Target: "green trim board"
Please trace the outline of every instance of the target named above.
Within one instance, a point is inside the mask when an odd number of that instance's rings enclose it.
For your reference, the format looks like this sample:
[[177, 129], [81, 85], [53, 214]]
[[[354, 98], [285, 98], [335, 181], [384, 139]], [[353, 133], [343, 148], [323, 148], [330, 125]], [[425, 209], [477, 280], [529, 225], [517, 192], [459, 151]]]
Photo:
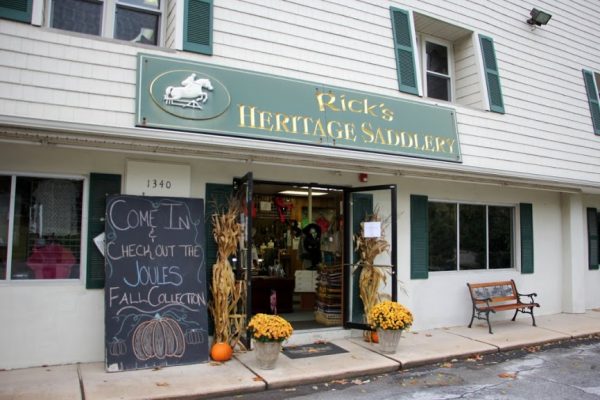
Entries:
[[429, 227], [428, 204], [428, 197], [423, 195], [410, 195], [410, 219], [411, 249], [411, 260], [410, 264], [411, 268], [411, 279], [428, 279], [429, 265]]
[[598, 214], [596, 208], [587, 208], [586, 213], [587, 218], [588, 240], [588, 262], [590, 270], [598, 270], [600, 261], [599, 258], [599, 242], [598, 219]]
[[412, 35], [415, 30], [411, 27], [412, 19], [408, 11], [393, 7], [390, 8], [396, 58], [397, 70], [399, 86], [399, 90], [403, 92], [412, 94], [419, 95], [417, 79], [417, 74], [415, 62], [415, 50], [413, 47], [413, 40]]
[[213, 20], [213, 0], [185, 0], [184, 4], [185, 14], [184, 21], [183, 50], [193, 52], [209, 55], [212, 55], [212, 42]]
[[585, 69], [581, 72], [583, 72], [585, 86], [588, 99], [594, 132], [596, 135], [600, 135], [600, 101], [593, 72]]
[[532, 204], [528, 203], [520, 203], [519, 207], [520, 217], [521, 250], [521, 274], [529, 274], [534, 273], [534, 252], [533, 229], [533, 215]]
[[501, 88], [499, 71], [496, 59], [496, 56], [493, 38], [479, 34], [479, 37], [485, 74], [486, 84], [487, 87], [490, 111], [504, 114], [505, 111], [502, 92]]
[[115, 174], [111, 174], [91, 173], [89, 183], [88, 210], [87, 258], [86, 279], [86, 289], [99, 289], [104, 288], [105, 278], [105, 258], [99, 250], [94, 242], [94, 238], [105, 231], [105, 223], [106, 203], [108, 196], [121, 193], [121, 175]]
[[136, 102], [136, 126], [232, 136], [232, 143], [239, 137], [355, 150], [457, 162], [461, 161], [460, 147], [454, 109], [309, 82], [214, 65], [146, 54], [138, 54]]

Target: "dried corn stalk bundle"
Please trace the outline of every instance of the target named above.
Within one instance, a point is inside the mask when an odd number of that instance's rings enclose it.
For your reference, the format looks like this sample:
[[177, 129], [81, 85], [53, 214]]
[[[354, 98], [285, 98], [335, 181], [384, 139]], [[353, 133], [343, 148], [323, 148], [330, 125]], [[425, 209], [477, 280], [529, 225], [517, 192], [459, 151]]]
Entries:
[[240, 203], [234, 198], [229, 198], [227, 209], [219, 211], [212, 215], [213, 229], [213, 236], [217, 246], [217, 261], [214, 265], [211, 286], [213, 298], [210, 308], [214, 321], [215, 326], [214, 341], [229, 343], [233, 347], [235, 343], [231, 343], [232, 339], [236, 343], [239, 338], [239, 332], [237, 338], [232, 338], [231, 313], [237, 311], [240, 299], [245, 297], [245, 290], [242, 290], [242, 285], [237, 285], [232, 267], [228, 260], [231, 255], [237, 251], [238, 243], [242, 230], [242, 226], [238, 221], [240, 210]]
[[[380, 216], [377, 208], [372, 215], [367, 215], [364, 222], [361, 223], [360, 233], [355, 235], [355, 239], [356, 249], [360, 258], [360, 264], [362, 268], [359, 279], [359, 294], [363, 304], [365, 318], [368, 315], [371, 308], [381, 300], [379, 296], [379, 287], [382, 282], [385, 283], [386, 277], [384, 273], [381, 269], [374, 266], [374, 260], [381, 253], [389, 251], [390, 245], [385, 238], [385, 230], [390, 221], [383, 220]], [[381, 235], [377, 237], [364, 238], [364, 223], [366, 222], [381, 222]]]
[[235, 287], [229, 309], [229, 318], [230, 336], [229, 343], [234, 350], [237, 346], [246, 351], [245, 345], [240, 340], [242, 336], [246, 331], [246, 300], [247, 288], [245, 280], [239, 280], [235, 282]]

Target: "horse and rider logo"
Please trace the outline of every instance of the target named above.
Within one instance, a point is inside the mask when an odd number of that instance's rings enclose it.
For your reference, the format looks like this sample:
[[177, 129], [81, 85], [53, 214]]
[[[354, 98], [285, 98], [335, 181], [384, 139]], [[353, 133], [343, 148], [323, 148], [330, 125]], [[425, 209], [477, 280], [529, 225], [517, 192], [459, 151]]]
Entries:
[[211, 79], [202, 78], [196, 79], [197, 73], [193, 73], [181, 82], [181, 86], [169, 86], [165, 89], [164, 98], [165, 104], [170, 105], [180, 106], [184, 108], [189, 107], [201, 110], [203, 109], [202, 105], [208, 101], [209, 94], [202, 89], [210, 91], [214, 89], [210, 80]]
[[170, 114], [181, 118], [199, 120], [212, 119], [224, 113], [230, 105], [230, 95], [226, 87], [218, 80], [199, 71], [185, 70], [176, 70], [162, 73], [153, 79], [150, 84], [150, 92], [154, 103], [164, 111]]

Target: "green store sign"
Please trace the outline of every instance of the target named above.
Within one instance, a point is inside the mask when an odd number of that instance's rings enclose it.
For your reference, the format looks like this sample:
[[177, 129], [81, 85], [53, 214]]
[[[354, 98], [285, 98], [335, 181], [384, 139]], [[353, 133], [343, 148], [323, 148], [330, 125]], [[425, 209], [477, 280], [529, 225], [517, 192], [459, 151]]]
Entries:
[[184, 60], [139, 54], [137, 75], [136, 126], [148, 127], [297, 143], [460, 162], [461, 158], [454, 109], [447, 108], [314, 83]]

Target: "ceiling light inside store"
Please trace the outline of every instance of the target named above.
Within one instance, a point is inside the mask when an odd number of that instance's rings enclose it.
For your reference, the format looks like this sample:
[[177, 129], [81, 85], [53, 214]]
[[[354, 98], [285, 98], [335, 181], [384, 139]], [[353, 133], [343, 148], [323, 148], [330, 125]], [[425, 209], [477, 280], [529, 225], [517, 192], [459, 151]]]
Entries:
[[[295, 196], [301, 196], [308, 197], [309, 195], [309, 191], [299, 190], [284, 190], [277, 193], [284, 195]], [[313, 191], [311, 196], [323, 196], [329, 194], [326, 192], [317, 192]]]

